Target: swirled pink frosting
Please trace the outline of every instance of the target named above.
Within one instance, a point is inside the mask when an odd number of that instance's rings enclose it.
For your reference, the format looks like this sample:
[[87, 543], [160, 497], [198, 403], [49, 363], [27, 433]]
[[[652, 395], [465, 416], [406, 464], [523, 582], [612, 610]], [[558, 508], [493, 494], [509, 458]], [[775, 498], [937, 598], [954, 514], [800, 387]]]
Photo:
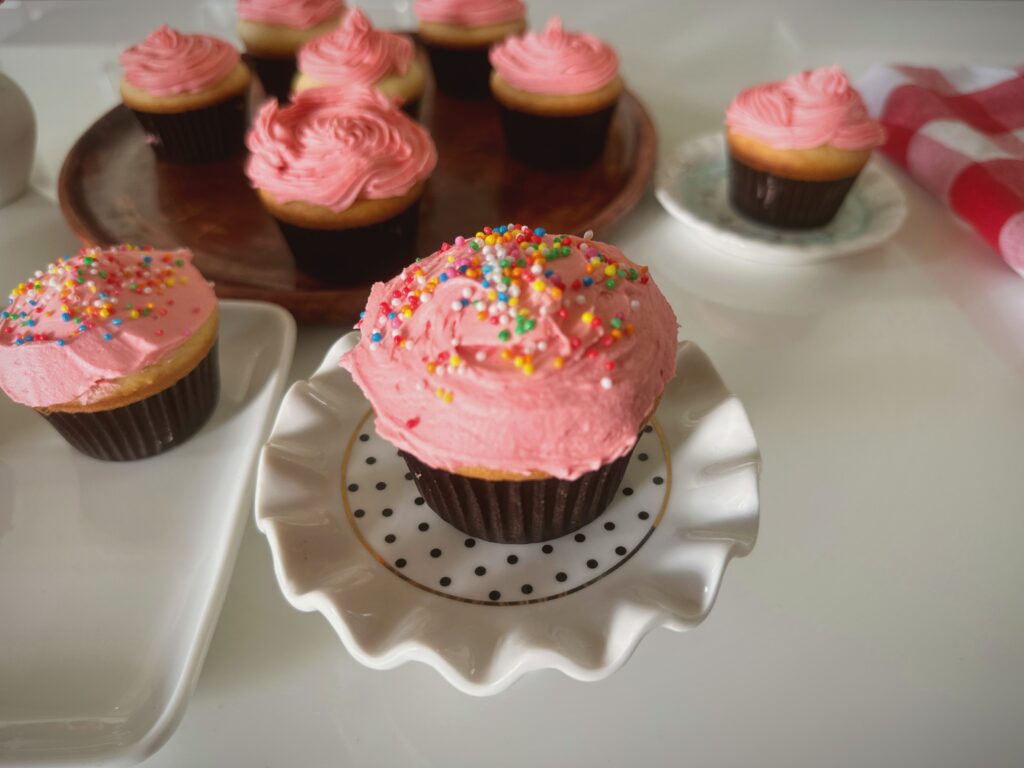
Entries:
[[315, 26], [340, 13], [344, 8], [343, 0], [237, 0], [237, 13], [239, 18], [249, 21], [284, 26], [299, 29], [307, 29]]
[[69, 259], [60, 259], [13, 289], [0, 316], [0, 388], [14, 401], [36, 408], [75, 402], [85, 404], [102, 399], [111, 382], [157, 362], [179, 346], [208, 319], [216, 304], [214, 291], [193, 265], [190, 250], [163, 251], [122, 246], [111, 248], [88, 247]]
[[565, 31], [559, 18], [552, 17], [542, 32], [528, 32], [521, 36], [508, 38], [492, 47], [490, 54], [491, 64], [500, 76], [513, 87], [535, 93], [560, 94], [577, 94], [595, 91], [609, 84], [618, 75], [619, 61], [616, 53], [608, 44], [590, 35]]
[[414, 45], [408, 37], [374, 29], [362, 9], [352, 8], [336, 30], [307, 42], [298, 52], [298, 70], [321, 83], [344, 85], [359, 83], [371, 85], [391, 73], [405, 74], [414, 54]]
[[251, 153], [245, 170], [253, 185], [268, 192], [279, 202], [303, 201], [339, 211], [349, 208], [358, 198], [377, 199], [401, 196], [428, 177], [436, 165], [437, 155], [434, 143], [424, 127], [410, 118], [376, 90], [364, 86], [312, 88], [296, 94], [290, 105], [281, 107], [276, 100], [269, 100], [260, 110], [245, 141]]
[[406, 268], [396, 279], [373, 286], [362, 320], [360, 342], [340, 359], [373, 407], [379, 435], [435, 468], [483, 467], [522, 474], [538, 471], [569, 480], [627, 454], [675, 369], [677, 324], [673, 311], [644, 268], [638, 267], [613, 246], [573, 236], [556, 236], [520, 225], [508, 225], [455, 239], [453, 244]]
[[885, 141], [884, 127], [871, 118], [859, 93], [851, 86], [845, 73], [837, 66], [804, 71], [780, 81], [753, 86], [739, 93], [729, 106], [726, 113], [726, 126], [735, 133], [747, 136], [779, 149], [806, 149], [828, 144], [840, 149], [857, 150], [876, 147]]
[[415, 0], [414, 12], [420, 21], [472, 27], [504, 23], [524, 18], [526, 11], [523, 0]]
[[131, 85], [157, 96], [168, 96], [201, 90], [213, 85], [226, 77], [240, 61], [238, 50], [227, 43], [211, 36], [199, 34], [184, 34], [166, 25], [161, 25], [141, 42], [125, 50], [120, 57], [125, 79]]

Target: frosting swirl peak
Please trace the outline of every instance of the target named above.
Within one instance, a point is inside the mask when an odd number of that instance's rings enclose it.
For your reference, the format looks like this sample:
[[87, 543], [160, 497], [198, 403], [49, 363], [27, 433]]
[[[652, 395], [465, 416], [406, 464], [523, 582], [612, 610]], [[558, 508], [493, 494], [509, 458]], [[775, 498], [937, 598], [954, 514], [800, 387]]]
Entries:
[[364, 12], [358, 8], [352, 8], [336, 30], [311, 40], [300, 49], [298, 56], [298, 70], [321, 83], [334, 84], [360, 83], [370, 85], [392, 73], [405, 74], [414, 54], [414, 45], [408, 37], [374, 29]]
[[168, 96], [201, 90], [213, 85], [228, 76], [241, 59], [238, 51], [228, 43], [207, 35], [182, 33], [164, 24], [157, 28], [139, 43], [125, 50], [120, 57], [125, 79], [129, 84], [157, 96]]
[[245, 170], [253, 185], [268, 192], [280, 203], [300, 201], [322, 206], [336, 212], [347, 210], [358, 198], [379, 199], [401, 196], [428, 177], [436, 165], [437, 155], [434, 143], [425, 129], [398, 109], [383, 95], [368, 87], [341, 88], [332, 86], [305, 90], [295, 95], [290, 105], [282, 106], [272, 99], [262, 106], [245, 141], [251, 153]]
[[490, 61], [499, 76], [514, 88], [535, 93], [558, 94], [577, 94], [597, 91], [612, 82], [618, 74], [619, 62], [616, 52], [606, 43], [588, 34], [568, 32], [563, 28], [560, 18], [552, 16], [542, 32], [529, 32], [517, 37], [510, 37], [491, 48]]
[[877, 146], [885, 140], [884, 127], [871, 118], [863, 101], [840, 67], [834, 66], [803, 71], [784, 80], [757, 85], [740, 92], [728, 107], [726, 114], [726, 125], [733, 132], [747, 136], [779, 149], [808, 149], [828, 144], [843, 150], [863, 150]]
[[414, 12], [420, 21], [461, 26], [485, 26], [515, 21], [525, 17], [526, 9], [522, 0], [415, 0]]
[[309, 29], [341, 13], [344, 8], [343, 0], [237, 0], [237, 13], [240, 19], [253, 22], [283, 26], [299, 29]]

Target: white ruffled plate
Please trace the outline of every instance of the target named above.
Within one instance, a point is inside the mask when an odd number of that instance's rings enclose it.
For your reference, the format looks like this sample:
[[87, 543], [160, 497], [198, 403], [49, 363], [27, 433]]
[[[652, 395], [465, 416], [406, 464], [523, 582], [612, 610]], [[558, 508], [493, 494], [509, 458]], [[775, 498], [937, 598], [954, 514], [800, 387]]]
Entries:
[[875, 160], [870, 161], [861, 174], [836, 217], [827, 226], [811, 231], [785, 231], [761, 225], [745, 218], [733, 210], [728, 201], [728, 167], [723, 134], [717, 133], [684, 142], [663, 162], [656, 175], [655, 196], [667, 211], [708, 243], [742, 258], [765, 263], [799, 264], [857, 253], [885, 242], [898, 231], [906, 216], [906, 201], [895, 181]]
[[680, 344], [678, 374], [667, 388], [653, 423], [644, 430], [616, 499], [601, 517], [574, 534], [543, 544], [503, 545], [470, 538], [441, 520], [423, 503], [397, 450], [375, 434], [369, 406], [337, 359], [359, 339], [353, 332], [337, 342], [311, 380], [295, 383], [286, 396], [260, 462], [256, 504], [257, 526], [269, 539], [277, 579], [288, 601], [300, 610], [322, 612], [355, 659], [373, 668], [390, 668], [414, 659], [433, 666], [456, 688], [476, 696], [498, 693], [532, 670], [554, 668], [582, 681], [604, 678], [624, 663], [645, 634], [659, 625], [681, 632], [698, 624], [711, 610], [727, 561], [750, 552], [757, 535], [759, 452], [744, 407], [725, 388], [707, 357], [693, 343]]

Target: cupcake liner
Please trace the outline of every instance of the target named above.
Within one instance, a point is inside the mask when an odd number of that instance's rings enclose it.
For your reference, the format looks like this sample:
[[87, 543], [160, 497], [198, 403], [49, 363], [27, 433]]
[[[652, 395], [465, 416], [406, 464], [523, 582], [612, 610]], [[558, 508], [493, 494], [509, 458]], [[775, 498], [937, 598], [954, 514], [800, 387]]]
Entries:
[[171, 162], [185, 164], [213, 162], [225, 159], [241, 152], [243, 148], [246, 115], [244, 93], [201, 109], [172, 113], [154, 113], [132, 110], [146, 134], [158, 158]]
[[74, 448], [91, 457], [109, 461], [131, 461], [156, 455], [184, 442], [198, 431], [208, 419], [217, 403], [220, 391], [217, 346], [216, 342], [207, 354], [191, 372], [164, 390], [131, 404], [110, 410], [93, 412], [40, 412]]
[[421, 96], [403, 103], [401, 107], [402, 111], [415, 120], [419, 119], [422, 97]]
[[297, 69], [295, 56], [285, 57], [265, 57], [247, 53], [244, 57], [246, 62], [258, 78], [267, 97], [274, 98], [283, 103], [289, 100], [292, 85]]
[[489, 81], [491, 68], [488, 55], [489, 50], [488, 46], [472, 48], [449, 48], [425, 42], [424, 46], [428, 53], [438, 89], [452, 96], [467, 99], [484, 99], [489, 97], [490, 93]]
[[729, 154], [729, 200], [735, 210], [753, 220], [771, 226], [788, 229], [810, 229], [824, 226], [834, 218], [859, 174], [834, 180], [820, 181], [809, 181], [786, 178], [751, 167]]
[[510, 155], [526, 164], [552, 170], [582, 168], [595, 162], [603, 152], [615, 107], [615, 103], [597, 112], [580, 115], [562, 116], [543, 116], [512, 109], [499, 103], [507, 149]]
[[414, 258], [420, 204], [418, 200], [409, 208], [393, 217], [365, 227], [346, 229], [318, 229], [303, 227], [275, 218], [282, 234], [292, 253], [298, 269], [309, 276], [334, 285], [361, 285], [392, 277]]
[[626, 455], [572, 481], [555, 478], [518, 481], [492, 481], [467, 477], [431, 467], [404, 451], [402, 455], [412, 473], [417, 488], [429, 507], [443, 519], [469, 536], [493, 542], [521, 544], [555, 539], [577, 530], [600, 516], [611, 502], [622, 480], [633, 450]]

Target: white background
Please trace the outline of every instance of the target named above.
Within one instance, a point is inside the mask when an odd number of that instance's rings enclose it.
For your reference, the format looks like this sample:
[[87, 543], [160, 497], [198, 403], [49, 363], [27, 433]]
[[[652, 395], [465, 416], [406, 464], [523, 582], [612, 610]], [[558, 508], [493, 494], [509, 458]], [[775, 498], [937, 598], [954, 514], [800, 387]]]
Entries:
[[[423, 665], [376, 673], [354, 663], [321, 618], [289, 609], [274, 583], [267, 546], [251, 525], [195, 697], [178, 732], [146, 766], [167, 766], [1008, 766], [1024, 766], [1024, 567], [1020, 551], [1024, 522], [1024, 283], [937, 202], [901, 177], [911, 210], [906, 227], [889, 246], [833, 264], [781, 269], [742, 263], [695, 245], [649, 196], [627, 220], [598, 237], [615, 241], [635, 260], [649, 264], [680, 317], [685, 335], [699, 342], [748, 408], [764, 453], [761, 535], [752, 556], [731, 564], [717, 605], [704, 625], [686, 635], [655, 631], [621, 672], [604, 682], [584, 685], [551, 672], [533, 675], [496, 699], [474, 699], [454, 691]], [[625, 78], [653, 111], [664, 152], [679, 140], [715, 129], [732, 94], [745, 85], [807, 66], [840, 63], [855, 76], [873, 62], [1021, 64], [1024, 3], [938, 2], [855, 4], [624, 2], [531, 2], [535, 25], [557, 8], [569, 25], [609, 38], [620, 50]], [[126, 0], [10, 3], [0, 10], [0, 66], [29, 92], [41, 124], [34, 193], [0, 212], [0, 277], [6, 285], [75, 246], [54, 205], [54, 180], [71, 141], [117, 100], [107, 76], [119, 50], [164, 20], [194, 32], [215, 23], [218, 15], [191, 2]], [[293, 375], [307, 376], [342, 328], [301, 329]], [[370, 4], [376, 21], [391, 23], [403, 14]]]

